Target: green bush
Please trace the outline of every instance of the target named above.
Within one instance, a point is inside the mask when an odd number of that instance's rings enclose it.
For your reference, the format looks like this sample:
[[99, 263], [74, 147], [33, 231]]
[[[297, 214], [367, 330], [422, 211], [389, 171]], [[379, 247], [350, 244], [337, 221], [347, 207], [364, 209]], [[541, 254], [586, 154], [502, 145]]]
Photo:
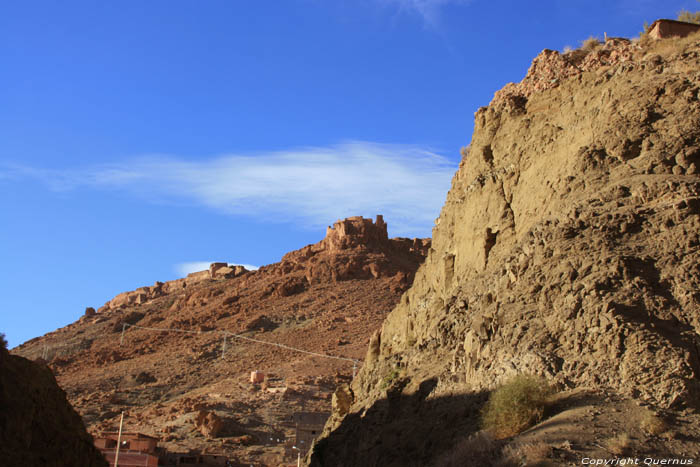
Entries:
[[482, 412], [482, 421], [484, 429], [497, 438], [503, 438], [512, 436], [535, 424], [542, 418], [548, 397], [554, 393], [553, 389], [542, 379], [534, 376], [524, 375], [518, 375], [493, 391], [490, 395], [489, 399]]
[[383, 390], [391, 386], [394, 381], [400, 376], [400, 374], [399, 370], [395, 368], [393, 370], [386, 374], [382, 380], [381, 389]]
[[0, 347], [4, 348], [2, 349], [7, 349], [8, 343], [7, 341], [4, 333], [0, 333]]

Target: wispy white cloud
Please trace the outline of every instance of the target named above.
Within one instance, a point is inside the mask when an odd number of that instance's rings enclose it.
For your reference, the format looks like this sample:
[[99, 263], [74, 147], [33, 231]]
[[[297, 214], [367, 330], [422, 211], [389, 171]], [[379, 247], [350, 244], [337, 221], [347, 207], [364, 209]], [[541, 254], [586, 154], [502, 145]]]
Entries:
[[229, 266], [242, 266], [246, 269], [250, 271], [256, 270], [260, 268], [259, 267], [254, 265], [237, 263], [229, 263]]
[[194, 262], [187, 262], [176, 264], [175, 267], [176, 272], [181, 276], [186, 276], [191, 273], [201, 271], [207, 270], [212, 262], [206, 261], [196, 261]]
[[205, 159], [189, 160], [173, 156], [157, 156], [141, 157], [118, 163], [76, 169], [52, 170], [18, 166], [0, 168], [0, 175], [39, 179], [54, 190], [63, 191], [81, 188], [124, 191], [150, 200], [195, 203], [229, 214], [247, 216], [265, 221], [291, 221], [310, 227], [327, 225], [337, 219], [355, 215], [372, 216], [379, 213], [384, 214], [393, 235], [429, 235], [433, 222], [444, 202], [456, 164], [424, 147], [412, 145], [381, 144], [355, 141], [327, 147], [314, 147], [250, 155], [227, 155]]
[[420, 15], [427, 26], [434, 27], [438, 27], [440, 18], [440, 12], [443, 7], [450, 5], [464, 5], [469, 4], [472, 0], [379, 0], [381, 3], [397, 7], [402, 12], [411, 13]]
[[[191, 273], [201, 271], [208, 270], [210, 266], [214, 261], [197, 261], [193, 262], [188, 262], [180, 263], [175, 265], [175, 270], [180, 276], [184, 277]], [[228, 265], [239, 265], [243, 266], [250, 271], [259, 269], [258, 266], [255, 266], [247, 264], [241, 264], [233, 262]]]

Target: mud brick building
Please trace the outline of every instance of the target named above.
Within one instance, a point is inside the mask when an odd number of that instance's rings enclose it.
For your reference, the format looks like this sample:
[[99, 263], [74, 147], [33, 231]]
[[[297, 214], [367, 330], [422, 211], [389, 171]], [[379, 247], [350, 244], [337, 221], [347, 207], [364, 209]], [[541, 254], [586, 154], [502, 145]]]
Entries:
[[660, 19], [652, 23], [648, 31], [649, 36], [655, 39], [661, 39], [673, 37], [685, 37], [700, 30], [700, 25], [686, 22], [666, 19]]

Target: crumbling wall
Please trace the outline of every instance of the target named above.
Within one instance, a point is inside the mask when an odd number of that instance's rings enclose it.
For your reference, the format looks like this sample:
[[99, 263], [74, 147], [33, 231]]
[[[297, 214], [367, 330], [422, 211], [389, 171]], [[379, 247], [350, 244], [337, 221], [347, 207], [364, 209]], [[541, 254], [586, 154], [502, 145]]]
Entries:
[[377, 215], [376, 222], [359, 216], [351, 217], [335, 222], [333, 226], [327, 228], [326, 236], [323, 242], [325, 247], [330, 251], [345, 249], [354, 247], [360, 245], [372, 246], [382, 244], [388, 242], [387, 224], [384, 221], [382, 215]]

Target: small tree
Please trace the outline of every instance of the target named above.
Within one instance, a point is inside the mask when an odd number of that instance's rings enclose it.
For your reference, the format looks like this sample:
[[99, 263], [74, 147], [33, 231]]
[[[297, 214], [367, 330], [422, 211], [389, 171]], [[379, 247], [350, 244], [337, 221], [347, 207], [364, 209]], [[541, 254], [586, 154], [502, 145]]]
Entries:
[[7, 349], [8, 343], [5, 337], [5, 335], [4, 333], [0, 333], [0, 347], [4, 348], [2, 349]]

